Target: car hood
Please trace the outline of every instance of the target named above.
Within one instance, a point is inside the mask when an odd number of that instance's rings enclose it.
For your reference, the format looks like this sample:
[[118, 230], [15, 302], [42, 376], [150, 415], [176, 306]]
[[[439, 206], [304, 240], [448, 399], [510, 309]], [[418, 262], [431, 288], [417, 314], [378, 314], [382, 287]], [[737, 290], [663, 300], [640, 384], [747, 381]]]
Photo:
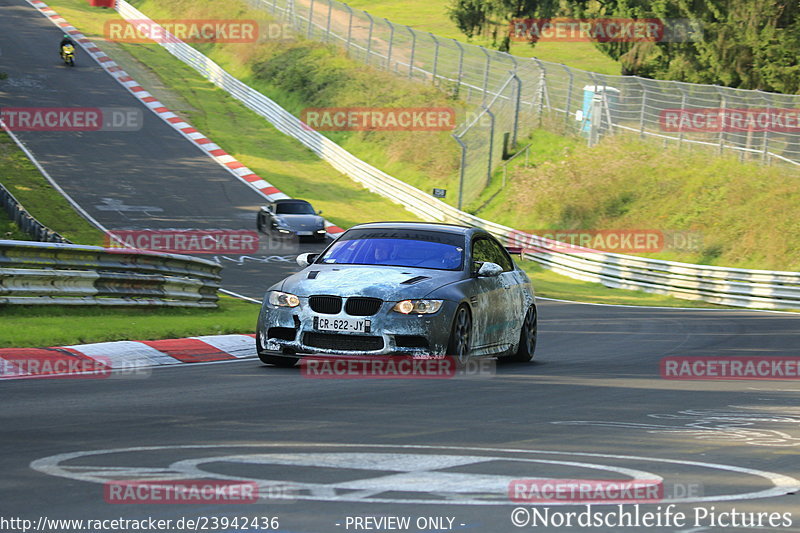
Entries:
[[323, 265], [313, 264], [300, 272], [289, 277], [284, 281], [281, 290], [305, 297], [316, 295], [361, 296], [379, 298], [386, 301], [395, 301], [425, 297], [432, 291], [440, 287], [462, 279], [463, 275], [462, 271], [450, 271], [397, 267], [345, 265]]
[[281, 214], [274, 216], [276, 220], [293, 229], [304, 230], [314, 230], [319, 228], [320, 224], [323, 220], [321, 216], [317, 215], [289, 214]]

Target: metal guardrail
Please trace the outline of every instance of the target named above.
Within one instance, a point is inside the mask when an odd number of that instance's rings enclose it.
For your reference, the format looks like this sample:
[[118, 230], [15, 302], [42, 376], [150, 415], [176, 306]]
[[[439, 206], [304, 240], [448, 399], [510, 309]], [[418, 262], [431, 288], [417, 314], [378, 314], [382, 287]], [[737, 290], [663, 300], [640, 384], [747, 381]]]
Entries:
[[0, 240], [0, 304], [52, 305], [145, 306], [196, 307], [213, 308], [217, 307], [221, 265], [207, 260], [180, 255], [56, 243], [41, 243], [25, 241]]
[[[731, 306], [773, 309], [800, 309], [800, 272], [789, 272], [739, 269], [681, 263], [587, 250], [583, 253], [563, 253], [556, 251], [564, 244], [518, 231], [480, 218], [457, 209], [393, 177], [361, 160], [318, 132], [313, 130], [273, 101], [229, 74], [210, 59], [190, 46], [175, 39], [161, 45], [171, 53], [270, 122], [280, 131], [298, 140], [333, 167], [370, 190], [401, 205], [424, 220], [457, 223], [485, 228], [509, 246], [525, 245], [530, 251], [523, 256], [555, 271], [576, 279], [601, 283], [610, 287], [626, 288]], [[125, 19], [144, 20], [148, 18], [123, 0], [118, 0], [118, 11]]]
[[59, 234], [45, 226], [27, 212], [17, 199], [0, 183], [0, 204], [6, 212], [11, 220], [25, 233], [35, 240], [42, 242], [69, 243], [71, 242]]

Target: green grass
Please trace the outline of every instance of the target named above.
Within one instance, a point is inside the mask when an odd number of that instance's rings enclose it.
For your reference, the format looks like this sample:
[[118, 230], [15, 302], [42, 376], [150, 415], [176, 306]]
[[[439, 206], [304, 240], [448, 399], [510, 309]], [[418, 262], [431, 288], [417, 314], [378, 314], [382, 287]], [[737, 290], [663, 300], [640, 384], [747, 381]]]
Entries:
[[[73, 242], [84, 244], [103, 244], [103, 233], [76, 212], [65, 198], [55, 190], [5, 132], [0, 131], [0, 181], [34, 218]], [[9, 220], [4, 211], [0, 215], [0, 235], [4, 238], [28, 240], [20, 230]], [[10, 232], [11, 236], [6, 235]]]
[[530, 139], [533, 143], [530, 159], [535, 166], [525, 167], [522, 158], [511, 164], [505, 189], [500, 190], [498, 175], [484, 195], [497, 192], [492, 201], [476, 212], [479, 216], [520, 229], [630, 229], [696, 232], [701, 239], [700, 246], [688, 250], [666, 249], [657, 253], [636, 255], [683, 262], [745, 268], [800, 271], [800, 234], [797, 230], [797, 207], [800, 203], [800, 180], [795, 171], [780, 166], [766, 167], [753, 163], [742, 163], [734, 158], [714, 156], [708, 151], [691, 151], [645, 143], [625, 135], [607, 138], [594, 148], [587, 148], [584, 140], [538, 131]]
[[[491, 38], [482, 35], [469, 39], [459, 31], [456, 25], [447, 15], [447, 9], [451, 0], [352, 0], [347, 2], [351, 7], [364, 10], [380, 18], [385, 18], [394, 23], [406, 25], [420, 31], [429, 32], [442, 37], [449, 38], [493, 49]], [[620, 75], [620, 64], [602, 53], [592, 43], [580, 42], [541, 42], [532, 47], [529, 43], [512, 42], [510, 53], [522, 57], [537, 57], [544, 61], [564, 64], [576, 68], [604, 74]], [[506, 26], [498, 27], [498, 34], [502, 36]]]
[[223, 296], [220, 300], [218, 309], [154, 308], [113, 308], [58, 306], [12, 306], [0, 307], [0, 347], [37, 347], [60, 346], [96, 342], [128, 340], [151, 340], [203, 335], [242, 333], [252, 333], [255, 329], [260, 306], [251, 303]]

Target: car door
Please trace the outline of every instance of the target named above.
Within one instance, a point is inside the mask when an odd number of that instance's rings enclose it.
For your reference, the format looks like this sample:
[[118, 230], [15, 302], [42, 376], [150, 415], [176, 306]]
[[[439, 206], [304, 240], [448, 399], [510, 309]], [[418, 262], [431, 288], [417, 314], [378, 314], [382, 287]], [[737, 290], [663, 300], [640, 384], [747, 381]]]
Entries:
[[502, 330], [507, 319], [507, 311], [504, 304], [507, 280], [503, 279], [503, 274], [489, 277], [477, 277], [476, 273], [481, 264], [485, 262], [496, 262], [497, 254], [490, 239], [484, 236], [477, 236], [473, 241], [471, 247], [472, 272], [473, 272], [471, 301], [473, 309], [473, 347], [478, 348], [493, 346], [502, 343]]
[[516, 342], [524, 313], [521, 314], [523, 295], [523, 289], [511, 258], [503, 246], [496, 239], [489, 237], [484, 247], [485, 256], [488, 260], [501, 266], [504, 271], [497, 277], [501, 288], [495, 301], [497, 326], [493, 331], [493, 344], [512, 344]]

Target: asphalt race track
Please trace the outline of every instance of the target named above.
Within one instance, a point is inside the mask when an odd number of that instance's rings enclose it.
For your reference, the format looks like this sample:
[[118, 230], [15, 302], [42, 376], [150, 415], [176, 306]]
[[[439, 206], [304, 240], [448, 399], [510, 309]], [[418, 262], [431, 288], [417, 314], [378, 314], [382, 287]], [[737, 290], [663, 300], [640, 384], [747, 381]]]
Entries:
[[[171, 531], [254, 531], [232, 518], [278, 517], [272, 528], [283, 532], [326, 533], [345, 531], [464, 531], [486, 533], [513, 531], [800, 531], [800, 384], [796, 381], [681, 381], [661, 379], [659, 363], [665, 356], [799, 356], [800, 315], [735, 311], [628, 308], [540, 301], [540, 337], [535, 364], [500, 364], [493, 375], [434, 380], [310, 379], [297, 370], [266, 367], [254, 360], [157, 368], [142, 376], [101, 379], [36, 379], [0, 383], [0, 531], [22, 531], [7, 519], [31, 519], [41, 532], [75, 531], [79, 528], [49, 524], [50, 519], [172, 519]], [[144, 128], [136, 132], [63, 134], [26, 132], [19, 135], [55, 180], [93, 216], [109, 228], [209, 228], [252, 229], [261, 198], [145, 109]], [[0, 83], [0, 106], [136, 107], [136, 100], [82, 53], [74, 70], [61, 67], [55, 51], [60, 35], [56, 28], [21, 0], [0, 0], [0, 61], [10, 79]], [[514, 504], [506, 492], [512, 479], [663, 480], [663, 494], [637, 508], [641, 512], [686, 512], [685, 522], [662, 526], [566, 525], [557, 518], [588, 508], [568, 501]], [[110, 503], [106, 481], [162, 479], [250, 480], [257, 483], [262, 498], [253, 504]], [[279, 260], [230, 258], [226, 263], [224, 287], [259, 298], [268, 284], [293, 270], [292, 256], [319, 246], [303, 246]], [[777, 513], [778, 523], [734, 529], [730, 522], [757, 513]], [[135, 211], [103, 210], [104, 199], [157, 209]], [[406, 528], [378, 527], [378, 520], [409, 517]], [[206, 527], [176, 526], [177, 520], [207, 517]], [[533, 523], [536, 509], [550, 512], [550, 524]], [[617, 511], [616, 504], [591, 506], [608, 517]], [[108, 531], [134, 531], [120, 525]]]

